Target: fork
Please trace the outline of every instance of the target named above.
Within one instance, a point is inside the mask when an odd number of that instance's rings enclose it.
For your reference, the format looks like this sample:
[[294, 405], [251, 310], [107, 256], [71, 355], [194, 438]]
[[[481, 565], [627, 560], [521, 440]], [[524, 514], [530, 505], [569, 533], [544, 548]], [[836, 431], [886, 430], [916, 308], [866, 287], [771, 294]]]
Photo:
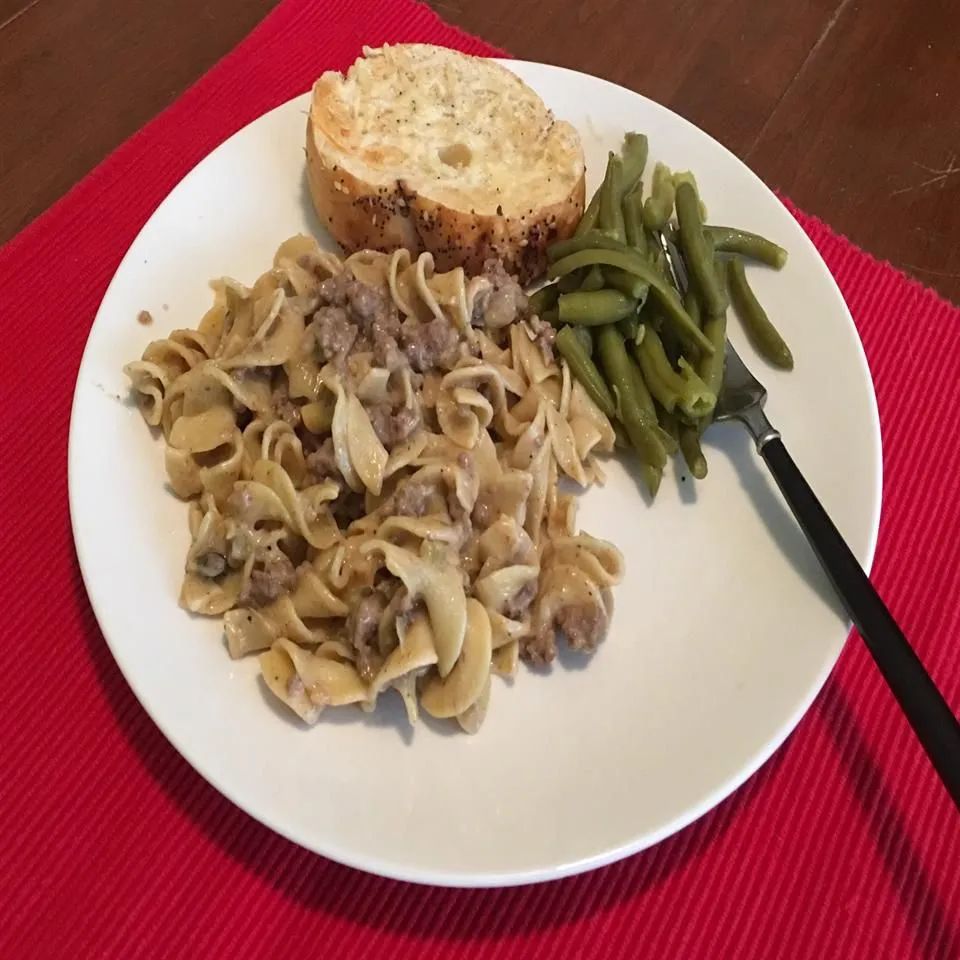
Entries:
[[[737, 421], [745, 426], [847, 612], [956, 806], [960, 809], [960, 724], [846, 543], [787, 450], [779, 434], [764, 413], [767, 390], [748, 369], [728, 338], [725, 343], [724, 374], [713, 418], [715, 422]], [[679, 249], [661, 233], [657, 236], [678, 289], [683, 293], [688, 285], [688, 273]]]

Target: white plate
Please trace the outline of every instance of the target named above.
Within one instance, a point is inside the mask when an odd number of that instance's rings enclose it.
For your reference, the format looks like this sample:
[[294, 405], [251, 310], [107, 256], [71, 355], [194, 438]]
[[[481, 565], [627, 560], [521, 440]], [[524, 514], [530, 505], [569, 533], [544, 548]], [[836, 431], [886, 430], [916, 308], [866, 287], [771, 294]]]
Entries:
[[[594, 658], [559, 662], [548, 674], [522, 669], [512, 685], [496, 679], [487, 722], [478, 736], [446, 735], [427, 725], [407, 733], [398, 701], [368, 718], [357, 709], [331, 710], [314, 729], [301, 729], [264, 697], [254, 658], [236, 664], [225, 654], [219, 622], [190, 618], [175, 603], [188, 541], [186, 507], [165, 490], [161, 448], [130, 403], [120, 365], [139, 356], [148, 340], [196, 323], [211, 300], [208, 279], [225, 273], [250, 282], [268, 265], [279, 242], [299, 230], [320, 233], [304, 185], [303, 143], [307, 95], [262, 116], [210, 154], [167, 197], [133, 243], [106, 294], [90, 335], [78, 379], [71, 423], [69, 481], [74, 534], [84, 579], [105, 638], [138, 699], [177, 749], [211, 784], [257, 819], [306, 848], [367, 871], [417, 881], [454, 885], [502, 885], [544, 880], [589, 869], [650, 846], [688, 824], [727, 796], [768, 758], [805, 713], [838, 657], [848, 629], [816, 564], [741, 428], [714, 428], [708, 437], [709, 478], [695, 487], [668, 469], [655, 507], [647, 507], [626, 470], [612, 463], [607, 486], [582, 498], [581, 528], [618, 543], [628, 559], [610, 636]], [[512, 61], [505, 64], [536, 88], [556, 114], [575, 123], [584, 140], [592, 189], [606, 156], [628, 129], [649, 133], [652, 160], [696, 171], [712, 220], [758, 230], [789, 248], [791, 261], [782, 273], [753, 268], [750, 279], [795, 352], [796, 372], [779, 374], [756, 359], [734, 324], [734, 339], [770, 389], [769, 414], [862, 564], [870, 564], [880, 515], [881, 465], [877, 410], [863, 350], [839, 291], [811, 243], [777, 199], [741, 162], [701, 131], [664, 108], [605, 81], [550, 66]], [[134, 320], [144, 307], [157, 319], [149, 329]]]

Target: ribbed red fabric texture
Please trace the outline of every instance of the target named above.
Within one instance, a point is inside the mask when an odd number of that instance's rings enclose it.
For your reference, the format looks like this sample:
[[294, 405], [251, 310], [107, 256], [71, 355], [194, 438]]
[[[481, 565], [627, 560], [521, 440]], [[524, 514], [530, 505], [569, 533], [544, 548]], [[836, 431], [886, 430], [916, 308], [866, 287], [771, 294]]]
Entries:
[[[299, 849], [259, 825], [218, 795], [175, 753], [135, 701], [106, 648], [86, 600], [72, 548], [66, 498], [66, 440], [72, 388], [84, 342], [102, 294], [129, 243], [167, 191], [216, 144], [253, 118], [305, 89], [322, 69], [347, 66], [367, 42], [430, 41], [485, 55], [493, 49], [445, 24], [415, 0], [285, 0], [241, 45], [160, 116], [128, 141], [52, 209], [0, 251], [0, 314], [6, 334], [0, 361], [0, 518], [0, 594], [5, 662], [0, 674], [0, 957], [172, 957], [525, 958], [868, 958], [960, 958], [960, 821], [860, 644], [852, 641], [810, 714], [768, 765], [719, 808], [654, 849], [592, 874], [541, 886], [497, 891], [428, 890], [362, 875]], [[958, 310], [794, 209], [837, 278], [857, 322], [875, 378], [884, 433], [885, 498], [874, 579], [954, 707], [960, 706], [960, 496], [960, 446], [955, 442], [960, 383], [943, 348], [960, 329]]]

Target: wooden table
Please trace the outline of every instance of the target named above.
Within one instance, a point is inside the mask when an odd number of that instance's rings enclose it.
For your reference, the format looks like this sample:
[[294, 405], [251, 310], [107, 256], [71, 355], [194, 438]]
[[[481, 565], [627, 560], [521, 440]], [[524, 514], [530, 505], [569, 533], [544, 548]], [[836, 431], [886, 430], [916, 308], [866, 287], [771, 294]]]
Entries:
[[[795, 0], [791, 3], [719, 0], [431, 0], [438, 14], [523, 58], [557, 63], [593, 73], [637, 90], [683, 114], [732, 149], [773, 186], [865, 247], [960, 303], [960, 4], [946, 0]], [[172, 100], [239, 40], [270, 10], [271, 0], [0, 0], [0, 243], [37, 216], [110, 151]]]

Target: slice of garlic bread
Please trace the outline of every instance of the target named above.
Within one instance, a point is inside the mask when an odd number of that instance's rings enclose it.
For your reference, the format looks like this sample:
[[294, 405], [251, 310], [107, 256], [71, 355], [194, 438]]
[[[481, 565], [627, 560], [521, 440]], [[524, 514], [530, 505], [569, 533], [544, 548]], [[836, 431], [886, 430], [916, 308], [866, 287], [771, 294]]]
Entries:
[[345, 75], [328, 71], [315, 83], [307, 131], [307, 173], [312, 200], [324, 225], [346, 250], [407, 248], [415, 255], [425, 250], [433, 254], [438, 271], [461, 265], [471, 274], [479, 272], [488, 257], [500, 258], [525, 283], [544, 272], [547, 244], [570, 235], [584, 212], [584, 157], [578, 135], [570, 124], [555, 119], [536, 93], [510, 71], [496, 63], [432, 45], [414, 44], [367, 49]]

